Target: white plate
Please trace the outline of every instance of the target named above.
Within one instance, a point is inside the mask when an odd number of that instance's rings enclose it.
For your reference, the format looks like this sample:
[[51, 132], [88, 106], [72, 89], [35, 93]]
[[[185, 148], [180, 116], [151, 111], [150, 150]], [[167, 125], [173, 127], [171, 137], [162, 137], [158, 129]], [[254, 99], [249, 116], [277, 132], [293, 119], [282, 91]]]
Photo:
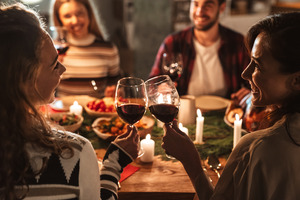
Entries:
[[205, 95], [197, 97], [196, 98], [196, 102], [195, 100], [196, 108], [198, 108], [202, 111], [206, 111], [221, 110], [226, 109], [230, 102], [230, 100], [220, 97], [216, 96]]
[[[72, 132], [74, 132], [78, 129], [79, 129], [82, 124], [83, 120], [83, 117], [81, 115], [77, 115], [79, 119], [77, 123], [70, 125], [65, 126], [61, 126], [57, 124], [56, 124], [53, 122], [52, 126], [59, 129], [60, 130], [64, 130]], [[59, 112], [61, 113], [51, 113], [49, 117], [52, 122], [51, 118], [52, 118], [56, 121], [60, 121], [58, 120], [62, 119], [63, 115], [66, 115], [71, 113]]]
[[77, 101], [79, 105], [83, 106], [83, 107], [90, 101], [94, 100], [96, 98], [86, 95], [73, 95], [69, 96], [66, 96], [54, 99], [56, 100], [50, 104], [50, 106], [53, 110], [60, 111], [69, 111], [69, 108], [72, 104], [73, 106], [74, 101]]
[[[113, 140], [117, 137], [116, 136], [108, 133], [103, 133], [96, 128], [93, 128], [93, 131], [101, 138], [105, 140]], [[92, 127], [94, 127], [98, 125], [98, 122], [104, 120], [109, 121], [113, 118], [111, 117], [100, 117], [95, 120], [94, 121], [92, 125]]]

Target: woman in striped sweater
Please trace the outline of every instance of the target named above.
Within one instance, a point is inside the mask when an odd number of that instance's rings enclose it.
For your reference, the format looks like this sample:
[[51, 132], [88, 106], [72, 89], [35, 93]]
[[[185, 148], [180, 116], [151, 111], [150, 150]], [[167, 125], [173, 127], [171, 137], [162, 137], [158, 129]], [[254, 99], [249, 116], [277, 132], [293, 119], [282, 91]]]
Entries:
[[67, 31], [67, 40], [69, 44], [69, 49], [63, 57], [62, 63], [66, 66], [67, 70], [63, 76], [63, 79], [58, 89], [58, 95], [87, 94], [93, 96], [99, 96], [103, 95], [103, 91], [107, 84], [113, 84], [120, 77], [115, 77], [120, 75], [120, 60], [117, 47], [112, 43], [104, 40], [104, 27], [100, 27], [99, 16], [92, 3], [88, 0], [55, 0], [52, 11], [52, 18], [55, 26], [63, 26]]

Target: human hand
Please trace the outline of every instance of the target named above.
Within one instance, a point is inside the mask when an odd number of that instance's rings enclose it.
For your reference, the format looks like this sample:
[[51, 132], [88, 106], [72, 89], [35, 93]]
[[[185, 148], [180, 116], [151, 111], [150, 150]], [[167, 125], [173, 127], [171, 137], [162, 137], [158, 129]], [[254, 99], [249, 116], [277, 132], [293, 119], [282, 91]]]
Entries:
[[195, 158], [199, 156], [198, 152], [190, 138], [185, 133], [180, 130], [177, 124], [177, 120], [174, 120], [172, 126], [167, 124], [164, 125], [164, 128], [165, 134], [163, 138], [162, 148], [170, 155], [174, 157], [183, 163], [188, 163]]
[[134, 125], [132, 129], [128, 124], [126, 133], [123, 134], [117, 137], [114, 141], [114, 143], [115, 143], [130, 155], [133, 159], [137, 158], [139, 150], [139, 142], [140, 138], [137, 132], [139, 131], [137, 129]]
[[116, 86], [114, 85], [110, 85], [112, 86], [107, 86], [104, 93], [105, 97], [114, 97], [115, 95]]

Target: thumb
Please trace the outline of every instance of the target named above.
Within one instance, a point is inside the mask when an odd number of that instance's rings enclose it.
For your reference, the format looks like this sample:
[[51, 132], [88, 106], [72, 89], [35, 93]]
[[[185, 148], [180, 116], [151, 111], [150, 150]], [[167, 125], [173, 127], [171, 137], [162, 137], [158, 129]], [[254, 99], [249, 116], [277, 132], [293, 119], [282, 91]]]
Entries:
[[187, 135], [179, 129], [178, 125], [178, 121], [176, 119], [174, 120], [173, 121], [173, 125], [172, 126], [175, 131], [183, 135]]

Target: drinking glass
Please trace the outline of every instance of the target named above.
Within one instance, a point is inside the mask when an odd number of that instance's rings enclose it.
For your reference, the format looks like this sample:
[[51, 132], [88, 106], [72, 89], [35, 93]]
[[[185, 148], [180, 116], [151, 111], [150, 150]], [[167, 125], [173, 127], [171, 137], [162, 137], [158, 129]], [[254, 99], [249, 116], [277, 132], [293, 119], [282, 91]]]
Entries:
[[[178, 113], [180, 104], [180, 98], [175, 86], [173, 82], [168, 75], [159, 75], [161, 76], [157, 76], [150, 79], [145, 82], [148, 98], [148, 104], [150, 112], [159, 120], [167, 124], [172, 125], [172, 122], [176, 117]], [[174, 159], [174, 158], [167, 154], [168, 159], [169, 158]]]
[[182, 56], [182, 54], [180, 53], [164, 53], [163, 55], [162, 64], [162, 68], [163, 74], [168, 75], [169, 75], [172, 81], [175, 82], [179, 80], [181, 76], [183, 68], [182, 70], [183, 63]]
[[54, 45], [57, 50], [59, 55], [64, 55], [69, 48], [69, 45], [67, 41], [67, 31], [64, 27], [60, 26], [51, 26], [50, 29], [50, 36], [52, 37], [54, 44]]
[[[115, 100], [115, 104], [116, 110], [120, 118], [130, 125], [130, 127], [133, 128], [134, 124], [138, 122], [143, 116], [146, 110], [148, 102], [146, 88], [145, 89], [145, 84], [143, 80], [139, 78], [130, 77], [126, 77], [119, 80], [116, 87]], [[141, 148], [139, 152], [139, 157], [143, 155], [143, 151]]]

